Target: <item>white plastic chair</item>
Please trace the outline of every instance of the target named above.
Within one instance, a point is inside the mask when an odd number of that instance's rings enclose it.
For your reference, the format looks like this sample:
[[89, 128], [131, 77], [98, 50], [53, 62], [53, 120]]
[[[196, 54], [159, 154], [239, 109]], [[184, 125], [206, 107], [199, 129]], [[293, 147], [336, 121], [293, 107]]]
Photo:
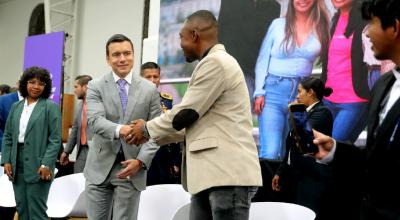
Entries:
[[159, 185], [155, 185], [147, 187], [146, 190], [142, 191], [140, 198], [138, 214], [138, 220], [161, 220], [159, 219], [169, 220], [173, 217], [178, 208], [190, 202], [190, 194], [183, 189], [182, 185], [178, 184], [163, 184]]
[[190, 203], [187, 204], [182, 206], [178, 209], [174, 215], [172, 220], [187, 220], [189, 219], [190, 209]]
[[51, 186], [47, 203], [48, 208], [47, 213], [49, 217], [56, 218], [60, 218], [69, 216], [78, 217], [86, 217], [86, 197], [84, 192], [85, 186], [85, 179], [82, 173], [76, 173], [78, 174], [73, 174], [55, 178]]
[[312, 210], [306, 207], [295, 204], [278, 202], [256, 202], [251, 204], [250, 211], [250, 215], [249, 220], [315, 220], [316, 214]]
[[[0, 176], [0, 206], [5, 207], [15, 207], [16, 205], [13, 188], [11, 180], [10, 182], [7, 175], [1, 175]], [[3, 169], [2, 167], [1, 172], [3, 174]]]
[[[311, 209], [298, 205], [289, 203], [273, 202], [257, 202], [251, 204], [249, 220], [314, 220], [316, 215]], [[188, 220], [189, 218], [190, 204], [186, 204], [177, 210], [172, 220]]]

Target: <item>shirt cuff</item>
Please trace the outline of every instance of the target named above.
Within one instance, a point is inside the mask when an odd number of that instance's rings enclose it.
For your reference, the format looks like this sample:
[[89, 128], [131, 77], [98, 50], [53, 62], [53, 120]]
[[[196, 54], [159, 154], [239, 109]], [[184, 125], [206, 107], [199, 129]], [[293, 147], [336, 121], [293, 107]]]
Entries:
[[150, 139], [151, 138], [147, 128], [147, 123], [145, 123], [142, 127], [141, 129], [143, 133], [143, 136], [148, 139]]
[[116, 129], [115, 138], [119, 138], [119, 133], [122, 126], [123, 125], [117, 125]]
[[145, 163], [139, 159], [136, 159], [139, 161], [139, 165], [143, 170], [147, 170], [147, 167]]
[[333, 146], [331, 150], [325, 157], [320, 160], [317, 160], [318, 163], [324, 164], [328, 164], [332, 162], [334, 158], [334, 156], [336, 149], [336, 141], [337, 140], [333, 139]]

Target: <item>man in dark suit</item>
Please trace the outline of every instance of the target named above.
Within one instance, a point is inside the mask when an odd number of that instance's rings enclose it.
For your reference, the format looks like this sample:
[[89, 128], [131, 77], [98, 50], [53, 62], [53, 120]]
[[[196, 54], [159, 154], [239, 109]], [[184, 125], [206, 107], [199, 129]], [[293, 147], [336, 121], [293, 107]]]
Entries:
[[367, 145], [365, 149], [360, 149], [348, 144], [337, 142], [333, 139], [315, 131], [315, 142], [319, 147], [319, 151], [315, 157], [321, 161], [331, 163], [335, 173], [341, 173], [345, 176], [362, 177], [361, 220], [378, 220], [400, 219], [400, 208], [398, 200], [400, 196], [400, 182], [398, 174], [400, 167], [400, 68], [400, 0], [368, 0], [363, 3], [363, 9], [364, 17], [371, 20], [367, 35], [371, 40], [375, 57], [380, 60], [389, 59], [396, 63], [397, 68], [385, 74], [377, 81], [372, 90], [369, 106]]
[[78, 99], [83, 101], [79, 105], [77, 112], [74, 119], [74, 123], [69, 137], [67, 145], [65, 147], [63, 152], [60, 157], [60, 165], [66, 165], [69, 161], [68, 157], [72, 152], [75, 146], [77, 147], [76, 159], [74, 165], [74, 173], [79, 173], [83, 172], [85, 165], [88, 152], [89, 143], [87, 142], [91, 141], [93, 134], [92, 130], [87, 126], [86, 94], [87, 90], [89, 81], [92, 80], [92, 77], [88, 75], [80, 75], [75, 78], [74, 92]]
[[[15, 92], [13, 93], [1, 96], [0, 97], [0, 145], [2, 142], [3, 134], [5, 126], [6, 121], [10, 110], [13, 103], [19, 101], [18, 92]], [[1, 150], [1, 144], [0, 146], [0, 152]]]
[[[7, 94], [2, 96], [0, 96], [0, 151], [1, 153], [1, 148], [3, 136], [4, 131], [7, 118], [12, 105], [13, 104], [18, 101], [19, 101], [19, 97], [18, 92], [14, 92], [14, 93]], [[12, 220], [14, 216], [15, 212], [15, 208], [8, 208], [0, 207], [0, 213], [1, 219], [10, 220]]]

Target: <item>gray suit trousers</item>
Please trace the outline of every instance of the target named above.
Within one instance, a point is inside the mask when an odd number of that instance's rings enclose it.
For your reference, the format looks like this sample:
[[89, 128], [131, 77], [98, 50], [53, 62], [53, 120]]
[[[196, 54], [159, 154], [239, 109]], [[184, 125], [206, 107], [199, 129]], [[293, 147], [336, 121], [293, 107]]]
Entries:
[[137, 190], [129, 179], [119, 179], [116, 174], [123, 169], [121, 163], [115, 163], [107, 178], [103, 183], [96, 185], [87, 180], [86, 181], [87, 210], [88, 219], [99, 220], [106, 220], [110, 219], [117, 220], [136, 220], [137, 216], [140, 196], [140, 191]]

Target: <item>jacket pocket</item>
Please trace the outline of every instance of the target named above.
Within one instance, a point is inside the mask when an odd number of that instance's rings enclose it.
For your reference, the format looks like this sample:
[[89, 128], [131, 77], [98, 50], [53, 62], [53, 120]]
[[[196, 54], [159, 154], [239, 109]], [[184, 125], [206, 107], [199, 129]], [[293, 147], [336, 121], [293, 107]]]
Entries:
[[214, 137], [209, 137], [205, 138], [199, 139], [193, 141], [189, 146], [189, 151], [192, 152], [204, 150], [213, 148], [217, 148], [218, 146], [218, 139]]

